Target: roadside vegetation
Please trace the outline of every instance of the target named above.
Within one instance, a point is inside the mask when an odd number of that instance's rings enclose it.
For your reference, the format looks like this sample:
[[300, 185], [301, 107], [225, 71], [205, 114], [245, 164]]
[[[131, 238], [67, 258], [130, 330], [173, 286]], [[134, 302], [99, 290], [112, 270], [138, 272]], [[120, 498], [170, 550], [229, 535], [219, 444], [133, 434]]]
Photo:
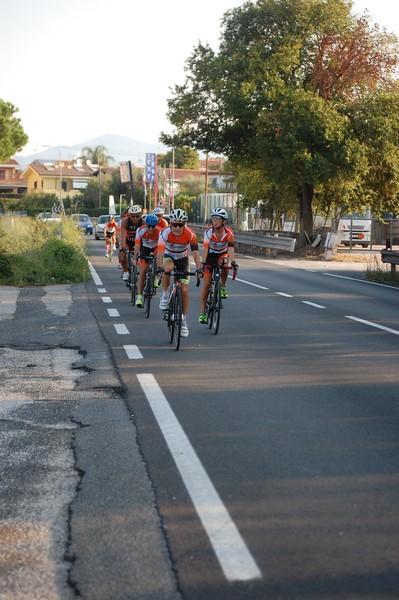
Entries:
[[62, 218], [60, 222], [52, 223], [46, 223], [30, 217], [10, 217], [0, 218], [0, 285], [7, 285], [20, 287], [59, 284], [77, 283], [87, 280], [90, 276], [89, 265], [85, 254], [86, 250], [86, 241], [82, 234], [68, 218]]
[[382, 263], [378, 256], [373, 256], [369, 259], [366, 271], [366, 277], [369, 281], [373, 281], [379, 283], [383, 283], [388, 285], [395, 286], [399, 287], [399, 273], [391, 272], [391, 265], [389, 264]]

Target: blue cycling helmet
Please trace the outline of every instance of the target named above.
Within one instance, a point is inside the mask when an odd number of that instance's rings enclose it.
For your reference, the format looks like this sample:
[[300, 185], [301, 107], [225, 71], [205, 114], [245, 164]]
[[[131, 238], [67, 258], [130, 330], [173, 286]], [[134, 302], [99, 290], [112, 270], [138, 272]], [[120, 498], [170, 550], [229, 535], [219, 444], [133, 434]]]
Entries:
[[158, 217], [154, 214], [148, 214], [145, 218], [145, 222], [147, 226], [154, 226], [158, 225]]

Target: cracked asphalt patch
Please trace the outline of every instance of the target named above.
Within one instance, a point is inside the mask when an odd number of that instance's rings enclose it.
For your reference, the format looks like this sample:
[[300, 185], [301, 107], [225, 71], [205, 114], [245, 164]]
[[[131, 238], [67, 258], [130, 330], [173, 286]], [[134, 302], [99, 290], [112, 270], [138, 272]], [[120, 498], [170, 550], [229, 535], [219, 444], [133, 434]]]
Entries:
[[71, 433], [77, 426], [70, 420], [71, 404], [79, 401], [79, 397], [69, 398], [80, 372], [71, 370], [71, 366], [79, 357], [77, 350], [57, 349], [33, 351], [4, 348], [0, 350], [0, 361], [9, 367], [0, 374], [0, 420], [1, 424], [0, 453], [2, 457], [0, 465], [1, 492], [0, 549], [0, 598], [5, 599], [32, 599], [75, 598], [67, 584], [69, 564], [64, 559], [69, 537], [68, 524], [69, 506], [75, 495], [80, 478], [74, 468], [74, 454], [71, 445]]

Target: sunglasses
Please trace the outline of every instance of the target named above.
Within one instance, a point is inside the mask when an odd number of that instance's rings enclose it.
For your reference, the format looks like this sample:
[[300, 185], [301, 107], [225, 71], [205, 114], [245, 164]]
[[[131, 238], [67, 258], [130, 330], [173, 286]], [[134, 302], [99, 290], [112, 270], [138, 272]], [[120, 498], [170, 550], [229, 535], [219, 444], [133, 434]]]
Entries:
[[140, 216], [142, 215], [130, 215], [131, 218], [137, 218], [137, 219], [142, 217]]
[[156, 227], [155, 225], [147, 225], [147, 228], [151, 228], [152, 229]]
[[176, 227], [181, 228], [185, 226], [185, 223], [172, 223], [172, 225], [171, 223], [172, 227]]

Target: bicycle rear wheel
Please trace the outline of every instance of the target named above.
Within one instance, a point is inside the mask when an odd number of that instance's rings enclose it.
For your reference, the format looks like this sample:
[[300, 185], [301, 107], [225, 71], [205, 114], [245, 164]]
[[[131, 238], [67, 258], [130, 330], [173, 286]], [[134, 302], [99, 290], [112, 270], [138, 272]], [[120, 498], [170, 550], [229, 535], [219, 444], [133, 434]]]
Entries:
[[221, 291], [220, 281], [215, 282], [213, 297], [213, 303], [212, 324], [213, 331], [215, 335], [218, 333], [220, 322], [220, 315], [222, 306]]
[[181, 289], [178, 287], [176, 290], [174, 308], [174, 339], [176, 350], [179, 350], [181, 337], [181, 332], [182, 310], [182, 296]]
[[130, 288], [131, 294], [131, 302], [134, 307], [137, 297], [137, 290], [138, 272], [137, 267], [136, 265], [132, 265], [131, 278]]

